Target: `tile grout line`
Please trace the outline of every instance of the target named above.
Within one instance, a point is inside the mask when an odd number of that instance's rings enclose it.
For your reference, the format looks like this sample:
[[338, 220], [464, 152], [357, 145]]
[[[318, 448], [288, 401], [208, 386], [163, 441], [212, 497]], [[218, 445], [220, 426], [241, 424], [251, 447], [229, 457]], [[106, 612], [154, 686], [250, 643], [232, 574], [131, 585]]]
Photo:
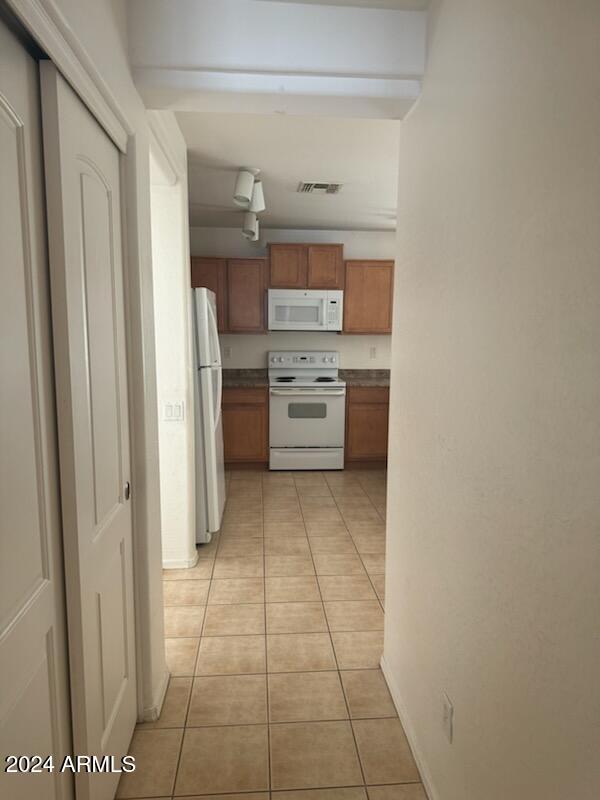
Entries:
[[270, 800], [272, 796], [272, 777], [271, 754], [271, 728], [270, 715], [269, 692], [268, 661], [267, 634], [267, 613], [266, 595], [267, 591], [266, 578], [266, 551], [264, 541], [264, 527], [265, 523], [264, 510], [264, 483], [261, 476], [260, 486], [261, 502], [262, 534], [263, 576], [263, 608], [264, 630], [265, 680], [266, 704], [267, 751], [267, 790]]
[[[349, 701], [341, 677], [341, 671], [337, 655], [333, 642], [331, 626], [325, 610], [325, 602], [317, 573], [313, 550], [308, 532], [302, 502], [303, 498], [300, 494], [300, 487], [295, 475], [291, 475], [291, 480], [299, 510], [302, 524], [304, 531], [303, 537], [308, 544], [308, 549], [314, 573], [317, 589], [335, 664], [335, 669], [313, 670], [292, 670], [275, 672], [271, 674], [295, 674], [329, 672], [335, 671], [338, 677], [338, 683], [341, 689], [347, 714], [346, 718], [338, 718], [323, 720], [315, 720], [315, 722], [335, 722], [346, 721], [350, 722], [350, 729], [352, 733], [355, 749], [363, 780], [362, 784], [350, 784], [353, 786], [361, 786], [368, 793], [366, 778], [350, 712]], [[260, 492], [260, 510], [262, 535], [260, 539], [262, 543], [263, 583], [263, 607], [265, 666], [264, 673], [238, 673], [255, 675], [264, 674], [265, 678], [267, 725], [267, 754], [268, 786], [267, 790], [270, 800], [274, 792], [272, 782], [271, 743], [271, 725], [300, 725], [305, 724], [311, 720], [298, 720], [271, 722], [270, 715], [269, 688], [269, 678], [267, 638], [267, 580], [265, 536], [265, 475], [256, 483]], [[183, 726], [182, 742], [180, 746], [171, 796], [175, 800], [174, 791], [180, 769], [183, 746], [183, 739], [187, 730], [191, 729], [204, 730], [221, 727], [238, 727], [241, 723], [232, 723], [216, 725], [209, 725], [189, 726], [188, 721], [192, 700], [194, 684], [198, 677], [197, 672], [201, 641], [205, 639], [215, 637], [207, 637], [205, 633], [209, 607], [219, 607], [233, 605], [259, 605], [260, 603], [243, 602], [225, 603], [209, 603], [209, 598], [215, 581], [222, 580], [242, 580], [246, 578], [224, 578], [218, 579], [214, 577], [217, 560], [223, 540], [221, 540], [216, 548], [211, 567], [211, 576], [207, 581], [209, 585], [204, 611], [193, 672], [191, 676], [191, 690], [187, 700], [185, 718]], [[382, 604], [356, 544], [354, 537], [338, 504], [338, 499], [334, 496], [326, 476], [319, 473], [324, 481], [333, 500], [333, 504], [342, 518], [342, 525], [346, 532], [344, 535], [349, 535], [353, 546], [362, 566], [366, 573], [379, 605]], [[292, 631], [272, 634], [275, 636], [283, 636], [319, 633], [314, 631]], [[356, 479], [369, 502], [375, 509], [377, 516], [381, 519], [380, 514], [359, 479]], [[366, 720], [388, 719], [395, 718], [395, 714], [388, 716], [373, 716], [359, 718]], [[315, 601], [290, 600], [274, 601], [282, 606], [288, 603], [306, 603]], [[232, 636], [243, 636], [248, 634], [216, 634], [217, 637], [228, 638]], [[235, 794], [251, 794], [261, 790], [242, 790]], [[199, 608], [197, 604], [183, 604], [181, 607]], [[272, 577], [290, 578], [295, 576], [288, 574]], [[399, 783], [418, 784], [420, 781], [405, 781]], [[366, 671], [374, 668], [358, 668], [353, 671]], [[243, 554], [232, 558], [244, 559], [248, 557]], [[188, 636], [168, 638], [181, 639], [191, 638]], [[288, 791], [296, 791], [296, 789], [281, 789], [280, 792]], [[361, 632], [352, 630], [339, 632], [348, 633]], [[244, 723], [258, 726], [264, 723]], [[338, 603], [353, 602], [346, 600], [339, 600]], [[323, 576], [326, 577], [344, 577], [339, 575]], [[351, 785], [345, 784], [337, 788], [344, 788]], [[284, 520], [272, 520], [276, 524]], [[232, 792], [221, 793], [224, 797]], [[367, 628], [367, 632], [373, 632], [372, 628]], [[222, 673], [228, 677], [233, 673]], [[181, 795], [182, 798], [188, 796], [198, 796], [194, 795]], [[161, 730], [171, 730], [169, 726]], [[290, 484], [282, 483], [283, 487]], [[311, 499], [308, 494], [305, 499]], [[216, 676], [221, 673], [211, 673]], [[310, 787], [315, 790], [320, 787]], [[173, 677], [187, 677], [178, 675]], [[257, 538], [251, 535], [251, 539]], [[326, 787], [332, 789], [337, 787]]]
[[[349, 720], [356, 751], [358, 755], [359, 763], [363, 779], [365, 790], [368, 797], [368, 790], [367, 783], [361, 756], [359, 749], [352, 717], [351, 717], [349, 705], [348, 706]], [[354, 539], [347, 525], [346, 520], [337, 503], [337, 499], [334, 495], [334, 501], [338, 510], [342, 517], [344, 523], [352, 539], [353, 544], [356, 549], [362, 565], [367, 575], [370, 584], [378, 600], [380, 607], [381, 603], [373, 585], [369, 574], [366, 568], [354, 541]], [[347, 701], [346, 694], [340, 674], [340, 680], [346, 701]], [[359, 479], [359, 484], [364, 492], [364, 490]], [[336, 664], [337, 662], [337, 656], [334, 649], [334, 654], [336, 658]], [[382, 610], [385, 615], [383, 607]]]
[[[220, 543], [218, 539], [210, 573], [209, 583], [200, 634], [198, 638], [198, 643], [191, 681], [191, 686], [186, 708], [183, 731], [179, 751], [175, 772], [173, 784], [173, 793], [180, 773], [179, 772], [183, 750], [184, 741], [188, 727], [187, 723], [194, 690], [198, 660], [200, 655], [200, 650], [204, 628], [206, 621], [206, 617], [208, 605], [208, 599], [212, 583], [212, 578], [216, 561], [216, 557]], [[219, 533], [214, 534], [218, 537]], [[184, 639], [189, 637], [180, 637]]]
[[[317, 573], [311, 546], [309, 540], [309, 548], [315, 571], [316, 580], [323, 610], [331, 647], [336, 667], [338, 681], [341, 689], [348, 717], [347, 718], [349, 723], [356, 754], [363, 781], [363, 785], [366, 793], [366, 779], [354, 730], [351, 720], [350, 710], [348, 702], [341, 677], [339, 663], [333, 639], [328, 617], [326, 613], [320, 585]], [[329, 489], [330, 488], [326, 478], [323, 477]], [[301, 505], [301, 513], [304, 519], [303, 509]]]
[[[391, 719], [398, 719], [397, 712], [384, 715], [361, 717], [331, 717], [315, 719], [301, 719], [279, 720], [269, 723], [273, 726], [292, 725], [304, 725], [313, 723], [330, 722], [349, 722], [353, 719], [356, 721], [373, 721]], [[147, 729], [148, 732], [168, 730], [206, 730], [218, 728], [257, 727], [265, 726], [264, 720], [261, 722], [240, 722], [214, 723], [203, 725], [199, 724], [195, 725], [168, 725], [158, 728]], [[337, 673], [345, 670], [330, 669], [319, 671], [325, 673]], [[294, 674], [313, 674], [313, 671], [304, 671], [299, 673], [291, 673]], [[370, 672], [376, 672], [377, 670], [371, 668]], [[233, 792], [226, 792], [223, 794], [233, 794]], [[275, 675], [280, 673], [270, 673]], [[264, 673], [257, 673], [261, 675]]]
[[[357, 554], [365, 571], [370, 585], [381, 608], [383, 613], [385, 614], [385, 608], [376, 590], [370, 575], [354, 540], [354, 536], [348, 527], [343, 513], [339, 507], [335, 495], [332, 494], [338, 511], [342, 517], [345, 526], [351, 538]], [[359, 477], [357, 481], [361, 489], [367, 497], [373, 508], [386, 528], [387, 528], [386, 522], [382, 518], [372, 502], [368, 494], [362, 484]]]

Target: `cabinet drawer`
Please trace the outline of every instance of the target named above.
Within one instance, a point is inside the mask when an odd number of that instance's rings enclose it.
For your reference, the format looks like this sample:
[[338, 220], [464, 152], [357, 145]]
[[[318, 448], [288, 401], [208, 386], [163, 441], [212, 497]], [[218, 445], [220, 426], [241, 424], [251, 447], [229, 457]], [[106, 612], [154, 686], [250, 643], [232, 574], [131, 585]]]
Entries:
[[347, 392], [348, 404], [357, 403], [382, 403], [387, 404], [389, 401], [389, 387], [348, 387]]
[[232, 387], [230, 388], [224, 388], [222, 401], [223, 405], [240, 404], [267, 404], [267, 389], [258, 387], [256, 388]]

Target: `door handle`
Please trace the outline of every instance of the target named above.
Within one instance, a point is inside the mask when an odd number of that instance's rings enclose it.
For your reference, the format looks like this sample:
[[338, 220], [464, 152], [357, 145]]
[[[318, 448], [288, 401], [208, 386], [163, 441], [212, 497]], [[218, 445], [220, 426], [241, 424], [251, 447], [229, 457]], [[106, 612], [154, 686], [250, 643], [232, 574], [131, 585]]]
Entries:
[[331, 391], [315, 390], [309, 389], [305, 391], [298, 390], [294, 391], [286, 390], [272, 390], [270, 392], [271, 396], [277, 396], [294, 397], [300, 396], [309, 398], [312, 397], [337, 397], [345, 395], [345, 390], [335, 390]]
[[131, 492], [131, 487], [129, 482], [127, 481], [124, 485], [124, 497], [127, 502], [130, 498]]

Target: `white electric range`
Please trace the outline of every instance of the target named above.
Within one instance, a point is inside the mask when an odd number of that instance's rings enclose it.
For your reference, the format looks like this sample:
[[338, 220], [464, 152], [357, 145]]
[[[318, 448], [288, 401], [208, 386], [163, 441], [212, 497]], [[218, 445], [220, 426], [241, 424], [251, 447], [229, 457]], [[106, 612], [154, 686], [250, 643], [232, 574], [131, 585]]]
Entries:
[[333, 351], [275, 351], [268, 354], [269, 393], [270, 397], [269, 410], [270, 470], [328, 470], [344, 468], [345, 405], [346, 385], [338, 376], [339, 353]]

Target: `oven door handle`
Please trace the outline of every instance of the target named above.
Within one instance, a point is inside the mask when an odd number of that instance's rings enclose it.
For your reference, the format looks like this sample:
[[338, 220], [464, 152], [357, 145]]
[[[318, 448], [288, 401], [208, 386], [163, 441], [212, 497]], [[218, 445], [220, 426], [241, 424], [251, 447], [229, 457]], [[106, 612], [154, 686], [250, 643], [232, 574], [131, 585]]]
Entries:
[[279, 390], [271, 389], [269, 393], [273, 396], [281, 396], [290, 397], [295, 396], [312, 397], [323, 396], [330, 397], [345, 396], [345, 389], [337, 390], [314, 390], [310, 389], [306, 390]]

